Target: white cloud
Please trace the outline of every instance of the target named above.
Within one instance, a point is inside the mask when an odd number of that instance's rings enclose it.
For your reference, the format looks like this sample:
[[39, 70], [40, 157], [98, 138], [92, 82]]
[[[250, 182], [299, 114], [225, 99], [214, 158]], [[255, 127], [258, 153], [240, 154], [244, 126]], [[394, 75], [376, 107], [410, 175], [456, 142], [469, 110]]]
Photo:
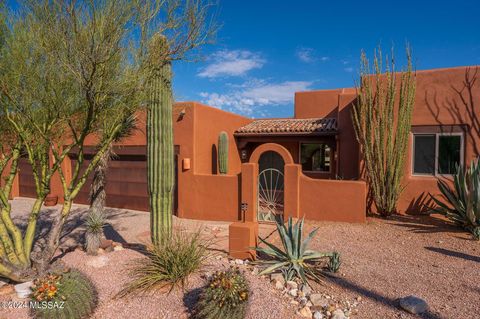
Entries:
[[201, 70], [197, 75], [200, 77], [212, 78], [226, 76], [241, 76], [253, 69], [261, 68], [266, 62], [259, 54], [246, 50], [222, 50], [215, 53], [210, 57], [211, 63]]
[[296, 56], [300, 59], [300, 61], [307, 63], [311, 63], [315, 61], [314, 54], [314, 50], [310, 48], [298, 48], [296, 52]]
[[288, 81], [277, 83], [269, 83], [263, 80], [255, 80], [246, 83], [237, 90], [229, 92], [224, 94], [204, 92], [200, 93], [204, 103], [223, 109], [242, 114], [251, 116], [254, 112], [256, 107], [260, 106], [283, 105], [288, 104], [293, 102], [295, 92], [302, 91], [310, 89], [312, 82], [304, 81]]
[[325, 56], [317, 57], [314, 49], [305, 47], [301, 47], [296, 50], [296, 55], [300, 61], [307, 63], [312, 63], [318, 60], [325, 62], [331, 59], [327, 56]]
[[354, 69], [351, 67], [346, 67], [348, 68], [344, 68], [344, 72], [345, 71], [349, 73], [352, 73]]

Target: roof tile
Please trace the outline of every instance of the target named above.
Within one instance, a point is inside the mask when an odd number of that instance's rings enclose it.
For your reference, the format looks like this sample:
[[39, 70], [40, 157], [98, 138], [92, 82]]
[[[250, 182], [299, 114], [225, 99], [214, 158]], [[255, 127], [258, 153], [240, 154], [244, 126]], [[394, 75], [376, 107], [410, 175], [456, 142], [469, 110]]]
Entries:
[[301, 133], [299, 134], [318, 133], [335, 133], [337, 130], [337, 123], [335, 118], [319, 118], [297, 119], [286, 119], [263, 119], [255, 120], [245, 126], [238, 128], [235, 132], [236, 135], [263, 134], [286, 134], [290, 133], [294, 134]]

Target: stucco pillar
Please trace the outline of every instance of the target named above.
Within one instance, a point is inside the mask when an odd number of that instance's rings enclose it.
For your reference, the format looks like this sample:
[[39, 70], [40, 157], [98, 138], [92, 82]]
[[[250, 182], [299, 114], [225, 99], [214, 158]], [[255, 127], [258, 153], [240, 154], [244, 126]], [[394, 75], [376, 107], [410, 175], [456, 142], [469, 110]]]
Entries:
[[241, 201], [242, 217], [243, 221], [232, 223], [229, 227], [229, 253], [231, 257], [241, 259], [255, 259], [256, 255], [255, 247], [257, 246], [258, 234], [257, 209], [257, 196], [258, 188], [257, 184], [258, 174], [258, 163], [243, 163], [241, 169]]
[[301, 166], [297, 164], [286, 164], [284, 167], [285, 182], [284, 191], [284, 215], [285, 219], [291, 217], [295, 218], [299, 218], [299, 179], [301, 172]]
[[243, 217], [245, 222], [257, 222], [257, 214], [258, 188], [257, 184], [258, 174], [258, 163], [243, 163], [241, 170], [241, 206], [243, 207], [242, 211]]

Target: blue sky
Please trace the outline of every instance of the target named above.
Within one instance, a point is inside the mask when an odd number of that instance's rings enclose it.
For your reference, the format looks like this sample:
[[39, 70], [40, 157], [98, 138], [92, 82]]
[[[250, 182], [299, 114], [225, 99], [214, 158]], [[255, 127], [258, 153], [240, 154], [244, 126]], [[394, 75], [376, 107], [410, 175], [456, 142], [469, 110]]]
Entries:
[[[174, 93], [177, 101], [197, 101], [250, 117], [293, 117], [293, 100], [295, 91], [329, 89], [354, 86], [358, 77], [359, 57], [362, 49], [370, 55], [380, 43], [385, 53], [394, 45], [398, 67], [405, 65], [404, 52], [405, 42], [409, 42], [412, 48], [415, 69], [426, 69], [480, 64], [480, 0], [435, 1], [429, 0], [404, 0], [400, 1], [376, 0], [329, 0], [219, 0], [218, 19], [222, 25], [216, 44], [203, 48], [202, 52], [204, 59], [199, 62], [175, 62], [174, 67]], [[15, 0], [8, 0], [9, 5], [16, 7]]]
[[404, 65], [404, 45], [408, 40], [413, 50], [414, 64], [417, 69], [424, 69], [471, 65], [480, 65], [480, 24], [478, 17], [480, 10], [480, 1], [467, 0], [445, 1], [394, 1], [319, 1], [220, 0], [219, 20], [223, 25], [219, 32], [217, 44], [203, 48], [204, 61], [194, 63], [177, 62], [174, 66], [175, 76], [174, 80], [175, 98], [180, 101], [192, 100], [201, 102], [250, 117], [293, 117], [293, 100], [295, 91], [352, 87], [358, 77], [359, 56], [362, 48], [370, 55], [379, 43], [386, 52], [394, 44], [398, 66]]

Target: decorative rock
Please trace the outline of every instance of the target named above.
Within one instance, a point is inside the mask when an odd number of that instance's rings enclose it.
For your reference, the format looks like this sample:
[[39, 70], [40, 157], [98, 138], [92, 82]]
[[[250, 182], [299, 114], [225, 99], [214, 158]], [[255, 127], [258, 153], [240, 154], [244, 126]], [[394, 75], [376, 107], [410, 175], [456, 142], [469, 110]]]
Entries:
[[313, 319], [323, 319], [324, 317], [322, 313], [318, 311], [316, 311], [313, 315]]
[[113, 242], [112, 240], [102, 239], [100, 243], [100, 248], [105, 249], [111, 246], [112, 246]]
[[299, 305], [299, 302], [295, 300], [291, 300], [290, 303], [291, 304], [295, 305]]
[[235, 259], [235, 264], [239, 265], [243, 265], [244, 264], [243, 260], [239, 259]]
[[356, 297], [356, 301], [358, 302], [361, 302], [362, 301], [362, 297], [361, 296], [357, 296], [359, 297]]
[[327, 303], [324, 297], [320, 294], [311, 294], [310, 296], [310, 300], [314, 306], [318, 306], [322, 307], [327, 305]]
[[105, 254], [105, 250], [103, 248], [99, 248], [97, 252], [99, 254]]
[[284, 280], [283, 274], [279, 273], [274, 273], [270, 275], [270, 277], [271, 281], [275, 281], [283, 283], [282, 284], [282, 286], [285, 282], [285, 278]]
[[428, 304], [422, 299], [411, 295], [406, 297], [399, 299], [399, 304], [401, 308], [410, 313], [415, 314], [420, 314], [426, 312], [428, 309]]
[[290, 289], [298, 289], [298, 284], [294, 281], [287, 281], [286, 284], [287, 288]]
[[298, 301], [302, 306], [306, 306], [308, 302], [308, 299], [304, 297], [302, 297], [298, 299]]
[[279, 281], [275, 281], [275, 288], [278, 290], [282, 290], [284, 288], [284, 284]]
[[333, 311], [331, 319], [346, 319], [346, 318], [343, 311], [340, 309], [335, 309], [337, 310]]
[[302, 293], [306, 296], [309, 296], [312, 292], [312, 291], [311, 287], [305, 284], [302, 284], [301, 289]]
[[123, 246], [119, 245], [115, 246], [114, 246], [113, 250], [116, 251], [120, 251], [124, 250]]
[[298, 294], [298, 289], [291, 289], [289, 292], [290, 295], [294, 297], [296, 297]]
[[302, 308], [297, 312], [303, 317], [308, 318], [312, 318], [312, 313], [309, 307], [306, 306]]

